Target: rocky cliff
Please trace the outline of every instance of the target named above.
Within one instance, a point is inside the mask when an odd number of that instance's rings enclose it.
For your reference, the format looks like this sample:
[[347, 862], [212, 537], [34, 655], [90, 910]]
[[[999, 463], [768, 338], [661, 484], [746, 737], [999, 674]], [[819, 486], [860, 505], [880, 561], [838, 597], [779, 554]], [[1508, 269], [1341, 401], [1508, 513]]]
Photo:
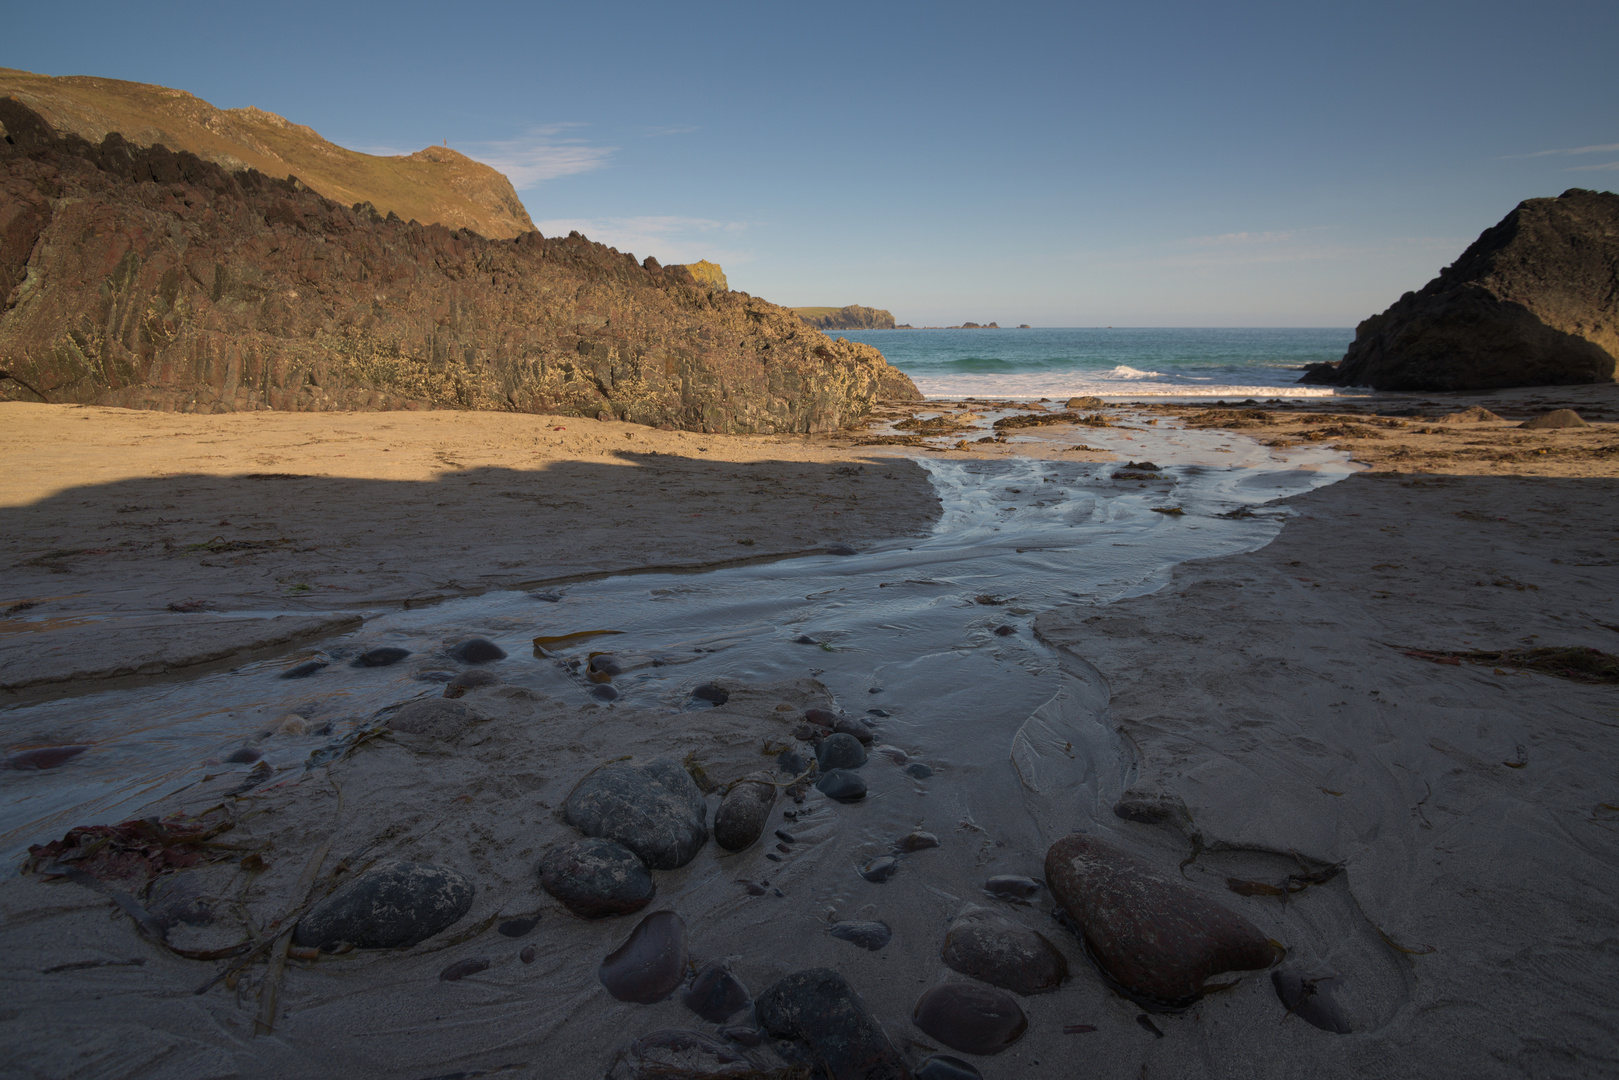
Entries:
[[1362, 322], [1345, 357], [1336, 364], [1312, 364], [1301, 381], [1411, 391], [1472, 390], [1531, 385], [1571, 384], [1613, 381], [1619, 356], [1619, 194], [1573, 189], [1559, 197], [1527, 200], [1479, 237], [1456, 262], [1418, 292], [1406, 294], [1387, 310]]
[[133, 146], [114, 132], [98, 143], [60, 135], [14, 98], [0, 100], [0, 334], [0, 397], [194, 411], [374, 409], [435, 406], [610, 416], [648, 424], [730, 432], [806, 432], [836, 429], [857, 420], [879, 398], [919, 398], [912, 383], [868, 346], [831, 339], [805, 326], [790, 311], [744, 294], [704, 288], [683, 270], [667, 270], [575, 235], [548, 239], [533, 231], [502, 241], [439, 225], [423, 225], [325, 199], [296, 180], [228, 170], [185, 152]]
[[0, 67], [0, 97], [13, 96], [40, 116], [58, 133], [76, 135], [96, 144], [113, 131], [134, 147], [162, 145], [173, 151], [187, 151], [232, 171], [251, 168], [270, 176], [294, 175], [317, 192], [346, 204], [369, 202], [384, 214], [392, 212], [404, 219], [470, 229], [488, 237], [507, 238], [534, 230], [533, 223], [505, 175], [446, 147], [431, 147], [403, 157], [362, 154], [330, 143], [313, 130], [257, 108], [222, 110], [184, 91], [154, 85], [90, 77], [51, 77]]
[[715, 289], [723, 291], [729, 289], [728, 280], [721, 266], [707, 260], [701, 260], [695, 263], [684, 264], [680, 267], [690, 274], [697, 283], [711, 289]]
[[895, 319], [890, 311], [856, 305], [849, 305], [839, 309], [827, 307], [804, 307], [791, 309], [808, 324], [823, 330], [848, 329], [886, 329], [895, 328]]

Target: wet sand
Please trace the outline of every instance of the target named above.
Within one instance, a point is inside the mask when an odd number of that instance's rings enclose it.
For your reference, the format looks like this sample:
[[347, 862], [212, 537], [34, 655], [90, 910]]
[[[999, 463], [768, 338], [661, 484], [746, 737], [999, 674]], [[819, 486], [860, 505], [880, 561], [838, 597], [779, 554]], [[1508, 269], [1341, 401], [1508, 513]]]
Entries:
[[[1236, 437], [1339, 445], [1371, 467], [1363, 474], [1278, 504], [1294, 513], [1275, 542], [1250, 554], [1185, 564], [1159, 592], [1102, 606], [1057, 606], [1036, 620], [1038, 635], [1105, 679], [1106, 717], [1132, 748], [1131, 792], [1181, 799], [1189, 814], [1156, 826], [1114, 818], [1112, 838], [1167, 871], [1195, 852], [1186, 879], [1291, 947], [1288, 966], [1332, 980], [1356, 1034], [1334, 1035], [1287, 1017], [1263, 972], [1146, 1030], [1048, 917], [1049, 899], [998, 908], [1057, 942], [1073, 974], [1058, 992], [1022, 999], [1030, 1030], [1002, 1056], [973, 1059], [985, 1076], [1167, 1076], [1604, 1075], [1619, 1067], [1614, 951], [1619, 711], [1613, 685], [1574, 683], [1513, 662], [1476, 664], [1447, 652], [1619, 644], [1616, 427], [1527, 433], [1506, 422], [1448, 426], [1413, 417], [1383, 426], [1337, 406], [1265, 419], [1208, 416], [1197, 423], [1238, 423]], [[238, 898], [259, 927], [295, 908], [305, 867], [321, 882], [380, 853], [460, 864], [481, 882], [474, 908], [450, 935], [398, 954], [289, 961], [273, 1034], [253, 1037], [265, 967], [201, 996], [190, 993], [223, 964], [180, 959], [142, 940], [102, 895], [72, 884], [13, 877], [0, 885], [8, 1000], [31, 1002], [0, 1021], [28, 1076], [336, 1074], [378, 1066], [421, 1077], [512, 1065], [512, 1076], [602, 1076], [619, 1039], [665, 1027], [702, 1027], [676, 1000], [640, 1007], [613, 1002], [594, 979], [594, 962], [626, 938], [637, 917], [583, 924], [536, 888], [531, 863], [568, 830], [555, 813], [580, 774], [613, 756], [694, 755], [722, 780], [756, 769], [824, 692], [807, 680], [735, 691], [724, 708], [680, 714], [564, 707], [515, 687], [476, 688], [463, 699], [491, 718], [453, 745], [381, 740], [325, 770], [290, 774], [241, 801], [226, 798], [240, 772], [222, 773], [155, 810], [237, 806], [239, 843], [263, 853], [263, 872], [227, 860], [206, 871], [206, 893]], [[911, 857], [943, 875], [898, 910], [858, 883], [833, 912], [802, 912], [790, 900], [893, 842], [814, 792], [796, 811], [794, 855], [766, 863], [767, 845], [730, 857], [711, 845], [687, 868], [659, 877], [660, 895], [708, 915], [692, 932], [695, 962], [729, 955], [755, 995], [787, 971], [823, 964], [843, 971], [913, 1063], [938, 1046], [908, 1021], [925, 987], [953, 976], [938, 960], [944, 925], [991, 872], [1037, 873], [1044, 851], [1007, 851], [968, 812], [874, 759], [873, 798], [908, 801], [944, 844]], [[824, 921], [880, 915], [894, 926], [894, 943], [870, 953], [825, 934]], [[1343, 864], [1342, 873], [1282, 899], [1233, 892], [1226, 880], [1279, 884], [1302, 868]], [[240, 918], [175, 928], [170, 941], [201, 949], [238, 940]], [[462, 928], [538, 910], [542, 921], [522, 940], [486, 932], [446, 947]], [[949, 455], [1066, 454], [1075, 430], [1052, 431], [1043, 446], [987, 445]], [[1161, 405], [1126, 423], [1160, 427], [1207, 410]], [[489, 969], [454, 983], [438, 979], [450, 963], [489, 956]], [[1504, 414], [1541, 408], [1523, 394], [1489, 399]], [[1576, 407], [1612, 405], [1613, 390], [1578, 390]], [[787, 896], [753, 896], [736, 881], [766, 878]]]

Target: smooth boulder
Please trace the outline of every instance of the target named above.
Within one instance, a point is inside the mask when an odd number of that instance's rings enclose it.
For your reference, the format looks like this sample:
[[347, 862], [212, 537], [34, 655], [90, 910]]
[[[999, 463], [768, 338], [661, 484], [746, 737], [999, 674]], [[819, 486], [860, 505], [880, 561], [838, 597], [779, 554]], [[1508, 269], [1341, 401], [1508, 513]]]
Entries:
[[857, 992], [840, 973], [825, 967], [792, 972], [772, 985], [756, 1000], [756, 1014], [761, 1025], [773, 1035], [806, 1043], [820, 1071], [836, 1080], [904, 1080], [908, 1074], [904, 1061]]
[[647, 915], [635, 928], [623, 944], [603, 960], [598, 971], [599, 979], [613, 997], [622, 1001], [644, 1004], [652, 1004], [666, 999], [679, 987], [684, 978], [687, 961], [687, 931], [683, 921], [675, 912], [664, 910]]
[[1027, 1019], [1015, 998], [999, 989], [964, 983], [949, 983], [933, 987], [922, 994], [913, 1010], [912, 1023], [932, 1038], [954, 1049], [977, 1055], [995, 1055], [1008, 1048], [1022, 1036], [1027, 1028]]
[[777, 789], [773, 783], [747, 778], [734, 786], [723, 799], [715, 814], [713, 831], [717, 844], [729, 851], [740, 851], [755, 843], [763, 832], [776, 799]]
[[488, 663], [506, 658], [508, 653], [493, 642], [481, 637], [473, 637], [459, 643], [448, 651], [449, 655], [465, 663], [474, 664]]
[[587, 835], [612, 839], [635, 853], [652, 870], [672, 870], [690, 862], [708, 839], [706, 802], [688, 772], [678, 763], [662, 756], [646, 764], [616, 763], [602, 768], [583, 779], [566, 800], [564, 811], [566, 821]]
[[544, 890], [575, 914], [585, 918], [596, 918], [633, 913], [645, 907], [654, 895], [655, 887], [647, 868], [633, 851], [611, 840], [600, 838], [588, 838], [559, 844], [548, 851], [539, 864], [539, 876]]
[[379, 865], [337, 889], [304, 916], [293, 933], [293, 944], [302, 947], [329, 947], [345, 941], [359, 948], [402, 948], [420, 943], [458, 922], [470, 909], [476, 891], [468, 877], [451, 868], [425, 863], [396, 861]]
[[694, 1013], [711, 1023], [721, 1024], [750, 1004], [751, 998], [746, 987], [734, 974], [725, 960], [715, 960], [704, 966], [693, 978], [691, 983], [682, 994], [682, 1003]]
[[819, 767], [824, 773], [836, 769], [858, 769], [866, 763], [866, 753], [859, 740], [853, 735], [842, 733], [834, 733], [823, 740], [817, 749], [816, 754]]
[[866, 782], [855, 772], [843, 769], [834, 769], [823, 776], [816, 784], [816, 788], [832, 800], [843, 802], [853, 802], [864, 798], [867, 792]]
[[947, 931], [942, 950], [942, 960], [953, 970], [998, 987], [1026, 995], [1056, 990], [1067, 975], [1066, 959], [1044, 935], [987, 909], [969, 904], [957, 916]]
[[1076, 833], [1056, 841], [1047, 852], [1045, 878], [1055, 898], [1076, 924], [1098, 969], [1126, 995], [1142, 1003], [1171, 1008], [1186, 1007], [1203, 995], [1205, 979], [1222, 972], [1264, 969], [1280, 959], [1283, 950], [1248, 921], [1207, 896], [1165, 876], [1122, 849], [1097, 837]]

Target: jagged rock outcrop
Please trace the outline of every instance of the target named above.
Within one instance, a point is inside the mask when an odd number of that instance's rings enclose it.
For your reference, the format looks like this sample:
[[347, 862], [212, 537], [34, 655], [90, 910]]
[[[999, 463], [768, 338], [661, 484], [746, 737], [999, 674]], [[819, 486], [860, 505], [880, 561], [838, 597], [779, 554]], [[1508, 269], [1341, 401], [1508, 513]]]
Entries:
[[881, 309], [875, 309], [859, 305], [849, 305], [839, 309], [824, 307], [791, 308], [805, 323], [823, 330], [850, 329], [895, 329], [895, 319], [891, 312]]
[[1613, 381], [1619, 359], [1619, 194], [1573, 189], [1558, 197], [1526, 200], [1477, 239], [1454, 264], [1416, 293], [1407, 293], [1387, 310], [1362, 322], [1345, 357], [1335, 364], [1310, 365], [1301, 381], [1408, 391], [1478, 390], [1517, 386], [1574, 384]]
[[678, 268], [683, 269], [699, 284], [705, 287], [724, 291], [729, 289], [728, 280], [721, 266], [707, 260], [700, 260], [696, 263], [678, 264]]
[[62, 135], [76, 135], [95, 144], [114, 131], [133, 147], [162, 145], [173, 151], [187, 151], [231, 171], [252, 168], [271, 176], [295, 175], [317, 192], [345, 204], [368, 201], [384, 214], [475, 231], [488, 237], [509, 238], [535, 229], [507, 176], [448, 147], [431, 147], [405, 156], [379, 156], [352, 151], [327, 141], [312, 129], [255, 107], [222, 110], [184, 91], [148, 84], [84, 76], [53, 77], [0, 67], [0, 97], [15, 97]]
[[855, 422], [878, 398], [919, 398], [914, 386], [870, 347], [825, 337], [782, 308], [744, 294], [703, 288], [688, 275], [572, 235], [548, 239], [533, 231], [504, 242], [437, 225], [424, 226], [326, 200], [294, 179], [276, 180], [251, 170], [232, 173], [188, 153], [132, 146], [114, 132], [98, 144], [56, 133], [14, 98], [0, 98], [0, 310], [0, 397], [208, 412], [263, 408], [306, 410], [448, 407], [566, 413], [729, 433], [829, 431]]

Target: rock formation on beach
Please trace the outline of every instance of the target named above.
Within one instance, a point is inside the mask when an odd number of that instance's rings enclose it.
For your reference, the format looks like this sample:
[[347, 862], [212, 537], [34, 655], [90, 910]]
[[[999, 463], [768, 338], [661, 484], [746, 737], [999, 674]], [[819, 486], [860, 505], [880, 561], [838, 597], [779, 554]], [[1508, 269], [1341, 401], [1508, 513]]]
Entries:
[[1408, 292], [1387, 310], [1362, 322], [1345, 357], [1335, 364], [1312, 364], [1300, 381], [1404, 391], [1480, 390], [1533, 385], [1559, 385], [1613, 381], [1619, 359], [1619, 194], [1572, 189], [1557, 198], [1528, 199], [1479, 237], [1457, 261], [1417, 293]]
[[530, 230], [508, 241], [385, 215], [363, 202], [351, 208], [323, 197], [299, 179], [223, 169], [188, 152], [135, 146], [115, 132], [96, 143], [58, 132], [16, 98], [0, 101], [0, 370], [0, 398], [211, 412], [266, 408], [308, 410], [445, 407], [570, 414], [728, 433], [827, 431], [854, 423], [878, 398], [919, 398], [914, 386], [869, 346], [826, 338], [787, 310], [742, 293], [705, 288], [689, 275], [573, 235], [550, 239]]
[[792, 309], [805, 323], [823, 330], [848, 329], [895, 329], [895, 318], [890, 311], [855, 305], [848, 305], [841, 308], [821, 307], [801, 307]]
[[508, 178], [496, 170], [447, 147], [432, 146], [409, 155], [383, 156], [361, 153], [333, 144], [308, 127], [254, 107], [222, 110], [184, 91], [154, 85], [85, 76], [53, 77], [0, 67], [0, 96], [14, 96], [62, 135], [77, 135], [94, 144], [115, 131], [132, 146], [147, 148], [160, 144], [172, 151], [186, 151], [232, 172], [250, 168], [272, 176], [295, 175], [319, 193], [345, 204], [368, 201], [382, 213], [455, 228], [467, 228], [492, 238], [512, 238], [535, 228]]

